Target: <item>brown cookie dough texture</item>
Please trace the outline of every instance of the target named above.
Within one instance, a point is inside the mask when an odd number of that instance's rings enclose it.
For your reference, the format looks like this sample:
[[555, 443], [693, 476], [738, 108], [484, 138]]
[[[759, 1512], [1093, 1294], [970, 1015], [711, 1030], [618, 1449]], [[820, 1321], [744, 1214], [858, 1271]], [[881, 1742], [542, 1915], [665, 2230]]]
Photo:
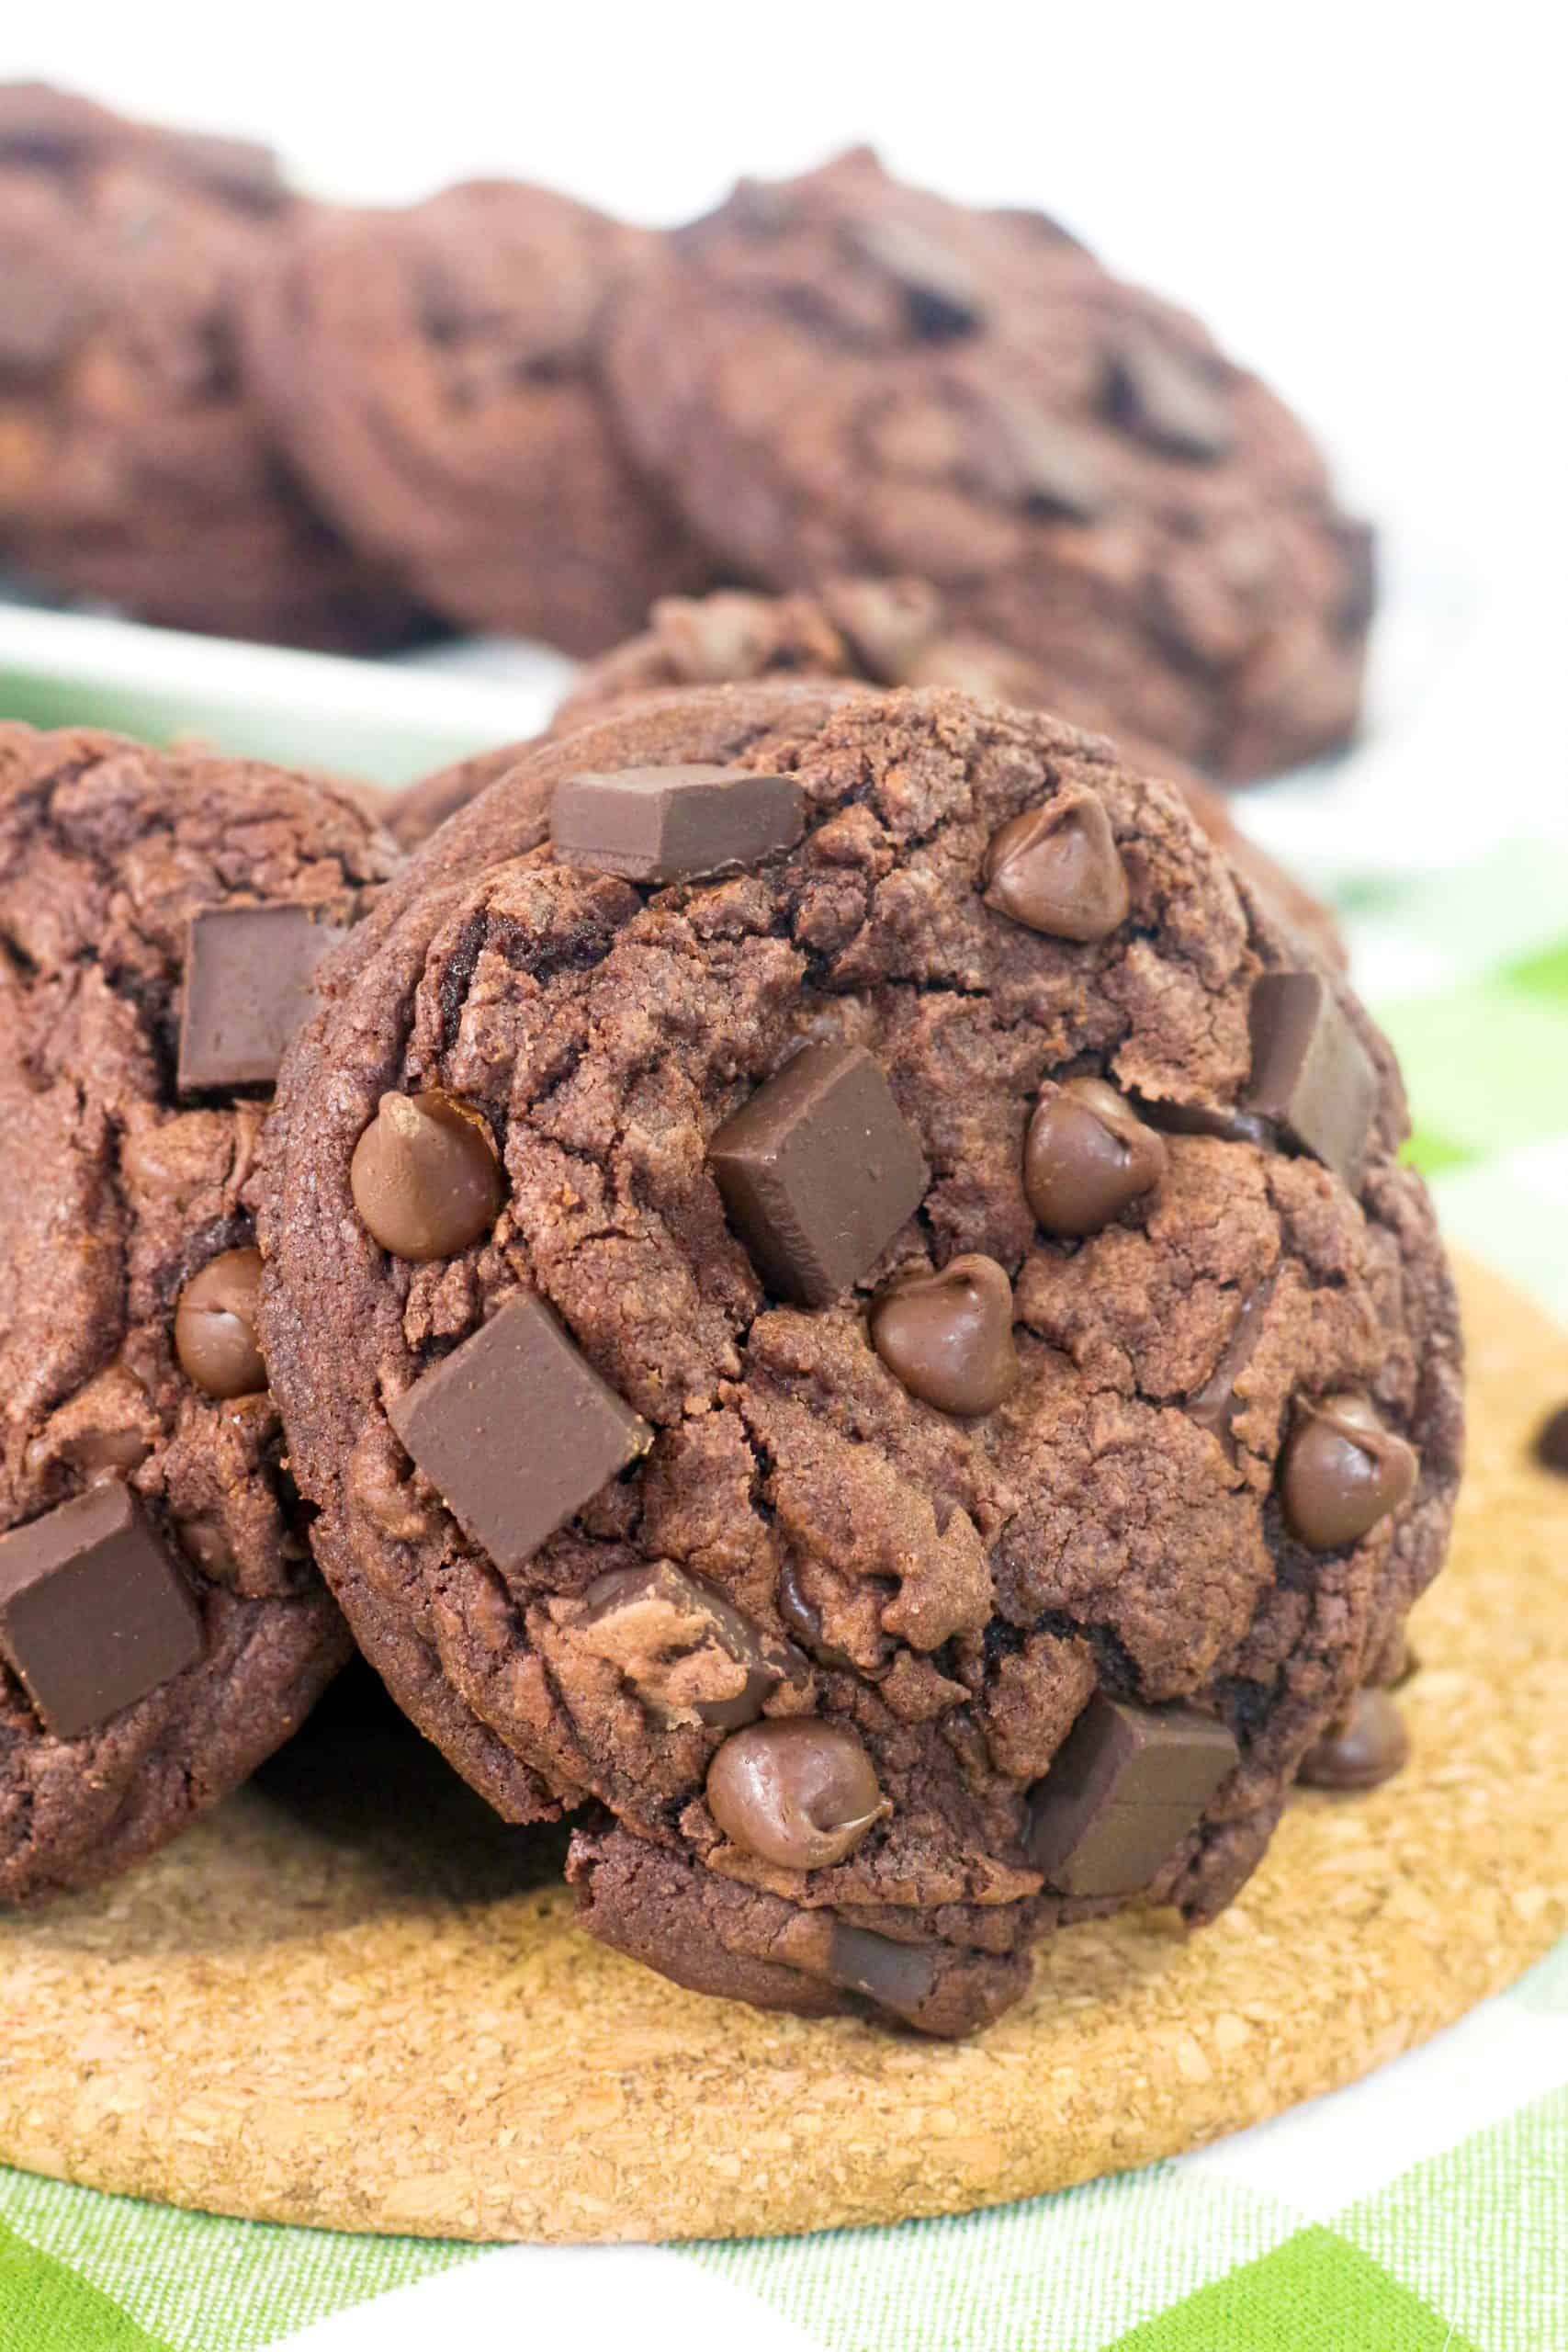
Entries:
[[265, 153], [235, 141], [147, 130], [60, 92], [18, 85], [0, 92], [0, 560], [45, 584], [119, 605], [145, 619], [202, 630], [349, 650], [391, 642], [410, 634], [417, 619], [409, 599], [326, 528], [289, 478], [241, 375], [235, 308], [293, 208]]
[[[555, 715], [551, 731], [564, 733], [649, 693], [772, 678], [859, 679], [877, 685], [944, 685], [1025, 708], [1058, 708], [1082, 718], [1072, 698], [1057, 703], [1047, 670], [996, 639], [956, 628], [941, 593], [925, 580], [829, 579], [816, 592], [771, 596], [739, 588], [660, 599], [640, 634], [591, 663]], [[1131, 763], [1179, 787], [1196, 821], [1281, 918], [1338, 967], [1346, 962], [1343, 942], [1330, 910], [1255, 843], [1232, 819], [1226, 799], [1172, 753], [1132, 739], [1122, 728], [1117, 741]], [[515, 763], [528, 746], [515, 743], [454, 763], [410, 786], [395, 802], [389, 824], [411, 848]]]
[[[348, 943], [285, 1075], [261, 1187], [265, 1340], [322, 1566], [372, 1662], [460, 1770], [513, 1820], [592, 1802], [570, 1862], [591, 1929], [694, 1987], [807, 2011], [863, 2005], [943, 2035], [972, 2030], [1019, 1996], [1032, 1941], [1065, 1921], [1136, 1902], [1212, 1917], [1256, 1866], [1298, 1768], [1379, 1666], [1446, 1547], [1461, 1437], [1459, 1344], [1451, 1287], [1420, 1181], [1396, 1160], [1405, 1108], [1391, 1053], [1354, 1001], [1238, 883], [1172, 794], [1064, 722], [945, 692], [770, 684], [652, 697], [530, 753], [428, 842]], [[664, 775], [665, 797], [720, 767], [751, 808], [797, 786], [799, 833], [752, 865], [641, 885], [551, 854], [558, 797], [575, 778]], [[391, 1255], [361, 1216], [353, 1166], [385, 1100], [437, 1094], [485, 1123], [504, 1182], [494, 1222], [442, 1260]], [[1308, 1459], [1299, 1532], [1280, 1504], [1282, 1464], [1324, 1409], [1369, 1464]], [[1344, 1535], [1326, 1517], [1353, 1488], [1365, 1532]]]
[[744, 578], [788, 590], [849, 573], [918, 573], [939, 585], [958, 630], [999, 639], [1042, 669], [1049, 705], [1085, 723], [1156, 743], [1211, 773], [1240, 782], [1343, 742], [1356, 726], [1372, 585], [1370, 534], [1337, 509], [1321, 456], [1291, 413], [1182, 311], [1113, 279], [1077, 243], [1041, 214], [971, 210], [888, 179], [868, 150], [859, 150], [788, 184], [742, 182], [724, 207], [669, 239], [663, 262], [631, 287], [609, 323], [606, 373], [630, 446], [704, 539]]
[[359, 547], [380, 557], [419, 598], [458, 625], [538, 635], [576, 653], [598, 650], [631, 631], [656, 594], [702, 582], [711, 572], [660, 496], [633, 471], [599, 386], [594, 350], [604, 309], [657, 251], [654, 240], [555, 193], [516, 183], [489, 182], [458, 187], [406, 211], [321, 211], [296, 220], [248, 302], [248, 360], [272, 424], [324, 508]]
[[[259, 1263], [244, 1198], [267, 1111], [266, 1086], [181, 1090], [180, 1033], [197, 989], [188, 967], [191, 929], [261, 903], [286, 904], [323, 935], [351, 922], [391, 864], [392, 849], [347, 799], [276, 770], [152, 750], [87, 730], [48, 734], [0, 725], [0, 1901], [89, 1884], [147, 1853], [243, 1779], [294, 1728], [346, 1652], [344, 1629], [313, 1570], [256, 1340]], [[243, 1032], [288, 971], [271, 949], [231, 1001]]]

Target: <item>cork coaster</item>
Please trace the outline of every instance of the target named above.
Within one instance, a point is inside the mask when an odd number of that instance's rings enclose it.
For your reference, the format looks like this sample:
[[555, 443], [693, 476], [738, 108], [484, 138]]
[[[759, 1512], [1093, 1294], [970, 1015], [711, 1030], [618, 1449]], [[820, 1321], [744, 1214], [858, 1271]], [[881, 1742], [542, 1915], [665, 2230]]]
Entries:
[[0, 2158], [44, 2174], [232, 2214], [366, 2231], [571, 2241], [798, 2231], [958, 2211], [1043, 2191], [1186, 2149], [1364, 2074], [1506, 1985], [1568, 1928], [1568, 1757], [1560, 1712], [1568, 1628], [1568, 1484], [1531, 1466], [1526, 1442], [1547, 1403], [1568, 1396], [1568, 1339], [1488, 1273], [1469, 1269], [1463, 1283], [1473, 1367], [1472, 1452], [1454, 1563], [1417, 1614], [1422, 1670], [1405, 1694], [1416, 1757], [1396, 1782], [1363, 1799], [1297, 1798], [1259, 1874], [1219, 1923], [1190, 1939], [1163, 1916], [1077, 1928], [1041, 1952], [1032, 1998], [972, 2045], [933, 2046], [845, 2020], [795, 2021], [685, 1995], [581, 1935], [549, 1843], [502, 1827], [391, 1718], [346, 1695], [223, 1814], [128, 1883], [38, 1916], [0, 1916]]

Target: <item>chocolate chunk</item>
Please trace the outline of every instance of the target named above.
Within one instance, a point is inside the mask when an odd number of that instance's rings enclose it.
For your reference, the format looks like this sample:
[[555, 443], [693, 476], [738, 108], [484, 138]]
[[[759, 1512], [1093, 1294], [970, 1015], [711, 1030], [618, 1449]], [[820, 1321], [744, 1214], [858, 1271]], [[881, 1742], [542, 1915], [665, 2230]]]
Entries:
[[827, 1304], [863, 1275], [922, 1199], [930, 1177], [917, 1138], [897, 1107], [885, 1074], [868, 1052], [849, 1044], [806, 1046], [713, 1136], [707, 1156], [726, 1206], [763, 1281], [780, 1296], [815, 1306]]
[[1409, 1737], [1401, 1712], [1384, 1689], [1364, 1689], [1305, 1756], [1300, 1770], [1299, 1779], [1306, 1786], [1337, 1792], [1367, 1791], [1395, 1776], [1409, 1758]]
[[934, 1989], [937, 1956], [930, 1944], [908, 1944], [837, 1920], [832, 1923], [825, 1974], [841, 1989], [858, 1993], [906, 2019], [915, 2019]]
[[1292, 1145], [1321, 1160], [1353, 1191], [1359, 1187], [1379, 1100], [1379, 1078], [1368, 1054], [1337, 1003], [1328, 981], [1315, 973], [1266, 974], [1254, 984], [1250, 1003], [1252, 1076], [1247, 1108], [1274, 1122]]
[[998, 395], [988, 404], [985, 421], [986, 441], [980, 467], [987, 487], [997, 495], [1041, 518], [1091, 523], [1104, 514], [1110, 503], [1108, 489], [1088, 439], [1027, 401]]
[[550, 811], [554, 854], [563, 864], [643, 883], [661, 885], [760, 864], [795, 844], [805, 827], [804, 790], [794, 777], [692, 764], [579, 775], [557, 786]]
[[311, 980], [321, 960], [344, 934], [296, 903], [220, 907], [200, 911], [191, 920], [176, 1077], [181, 1093], [270, 1086], [275, 1082], [284, 1052], [311, 1009]]
[[1146, 1887], [1181, 1844], [1239, 1757], [1235, 1742], [1224, 1725], [1187, 1707], [1142, 1708], [1097, 1692], [1077, 1721], [1049, 1772], [1032, 1793], [1027, 1847], [1030, 1860], [1055, 1890], [1075, 1896], [1129, 1894]]
[[1101, 1080], [1087, 1077], [1068, 1080], [1037, 1106], [1027, 1132], [1024, 1155], [1024, 1190], [1035, 1218], [1046, 1232], [1060, 1238], [1082, 1238], [1100, 1230], [1132, 1203], [1155, 1188], [1164, 1176], [1168, 1153], [1159, 1136], [1142, 1121], [1125, 1098]]
[[734, 1845], [782, 1869], [806, 1871], [831, 1867], [849, 1856], [884, 1809], [874, 1767], [858, 1736], [846, 1725], [813, 1718], [793, 1717], [756, 1724], [733, 1735], [716, 1753], [707, 1775], [706, 1798], [718, 1829]]
[[1092, 792], [1069, 790], [1002, 825], [990, 842], [984, 868], [983, 893], [986, 904], [1012, 920], [1039, 932], [1079, 943], [1098, 941], [1114, 932], [1128, 915], [1130, 898], [1126, 876], [1104, 805]]
[[982, 322], [985, 307], [982, 289], [959, 255], [897, 219], [882, 217], [855, 224], [852, 240], [862, 256], [896, 281], [903, 296], [912, 332], [929, 344], [947, 342], [971, 334]]
[[389, 1419], [401, 1443], [473, 1541], [503, 1570], [516, 1567], [652, 1443], [652, 1433], [587, 1363], [547, 1305], [536, 1295], [522, 1292], [509, 1298], [484, 1325], [389, 1407]]
[[381, 1096], [377, 1114], [358, 1138], [350, 1168], [350, 1189], [358, 1216], [374, 1238], [391, 1254], [415, 1263], [454, 1256], [481, 1237], [495, 1223], [505, 1191], [493, 1139], [484, 1117], [447, 1093], [427, 1090], [412, 1097], [393, 1091]]
[[667, 1561], [608, 1571], [582, 1594], [579, 1625], [590, 1647], [617, 1666], [640, 1699], [667, 1721], [695, 1719], [709, 1727], [733, 1731], [754, 1722], [779, 1684], [805, 1677], [808, 1662], [788, 1644], [771, 1636], [712, 1586]]
[[912, 1395], [945, 1412], [968, 1419], [991, 1412], [1016, 1386], [1020, 1369], [1012, 1337], [1013, 1289], [1005, 1269], [990, 1257], [969, 1252], [954, 1259], [939, 1272], [906, 1277], [884, 1290], [873, 1306], [870, 1321], [872, 1342], [884, 1363]]
[[1539, 1465], [1560, 1476], [1568, 1476], [1568, 1404], [1564, 1404], [1548, 1416], [1538, 1430], [1533, 1442], [1534, 1458]]
[[211, 1396], [228, 1399], [265, 1391], [268, 1377], [256, 1339], [257, 1298], [262, 1272], [260, 1251], [251, 1248], [227, 1251], [213, 1259], [184, 1287], [175, 1318], [175, 1347], [180, 1365], [193, 1384]]
[[202, 1623], [189, 1589], [136, 1498], [121, 1482], [103, 1485], [0, 1538], [0, 1646], [49, 1733], [67, 1741], [96, 1727], [199, 1661], [203, 1652]]
[[1274, 1285], [1269, 1281], [1244, 1299], [1231, 1335], [1209, 1380], [1186, 1402], [1190, 1418], [1212, 1434], [1234, 1460], [1235, 1454], [1233, 1425], [1237, 1405], [1235, 1384], [1250, 1362], [1262, 1334], [1263, 1317]]
[[1107, 397], [1110, 415], [1126, 430], [1165, 453], [1199, 461], [1214, 461], [1227, 455], [1235, 444], [1235, 431], [1229, 409], [1218, 388], [1190, 360], [1181, 357], [1151, 337], [1139, 335], [1126, 340], [1113, 356], [1108, 376]]
[[1338, 1394], [1302, 1408], [1283, 1453], [1280, 1485], [1284, 1516], [1292, 1532], [1311, 1551], [1328, 1552], [1352, 1545], [1389, 1513], [1400, 1508], [1416, 1489], [1418, 1456], [1404, 1440], [1386, 1429], [1366, 1397]]

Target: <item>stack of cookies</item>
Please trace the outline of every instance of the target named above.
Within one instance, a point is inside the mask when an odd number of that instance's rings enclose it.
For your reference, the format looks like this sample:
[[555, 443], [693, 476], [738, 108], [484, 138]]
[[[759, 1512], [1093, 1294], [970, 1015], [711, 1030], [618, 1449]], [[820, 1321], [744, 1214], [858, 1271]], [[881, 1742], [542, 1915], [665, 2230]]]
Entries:
[[[864, 149], [784, 185], [743, 182], [714, 214], [665, 236], [624, 226], [558, 193], [510, 181], [462, 186], [401, 211], [324, 208], [286, 188], [265, 154], [231, 141], [150, 130], [55, 91], [0, 91], [0, 553], [17, 573], [164, 622], [326, 647], [385, 647], [436, 627], [526, 632], [577, 654], [599, 654], [637, 630], [654, 600], [726, 587], [794, 596], [838, 580], [916, 575], [939, 616], [832, 613], [860, 667], [899, 684], [1005, 683], [1010, 700], [1112, 731], [1230, 782], [1254, 777], [1342, 743], [1355, 728], [1372, 591], [1370, 534], [1338, 511], [1322, 458], [1291, 413], [1186, 314], [1118, 280], [1043, 214], [965, 209], [890, 179]], [[764, 667], [820, 637], [793, 605]]]
[[[1398, 1766], [1405, 1616], [1445, 1554], [1462, 1436], [1453, 1292], [1420, 1179], [1397, 1158], [1406, 1114], [1393, 1056], [1329, 958], [1163, 782], [1070, 722], [944, 685], [878, 687], [848, 674], [852, 628], [798, 677], [660, 683], [671, 609], [547, 737], [440, 783], [455, 811], [405, 855], [354, 800], [308, 778], [81, 733], [0, 732], [0, 1900], [35, 1899], [108, 1877], [216, 1802], [283, 1738], [355, 1643], [410, 1717], [509, 1822], [570, 1818], [570, 1871], [589, 1931], [691, 1987], [807, 2014], [848, 2008], [945, 2037], [976, 2030], [1023, 1993], [1032, 1944], [1071, 1921], [1148, 1904], [1210, 1919], [1258, 1865], [1296, 1778], [1363, 1785]], [[844, 623], [834, 595], [739, 608], [766, 648]], [[699, 639], [724, 606], [671, 608]]]

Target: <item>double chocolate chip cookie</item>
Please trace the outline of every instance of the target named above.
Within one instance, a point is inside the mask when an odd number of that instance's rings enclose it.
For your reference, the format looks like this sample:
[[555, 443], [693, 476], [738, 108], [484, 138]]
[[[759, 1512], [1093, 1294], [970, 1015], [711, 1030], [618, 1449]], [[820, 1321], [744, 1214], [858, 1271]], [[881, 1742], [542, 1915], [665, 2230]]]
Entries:
[[390, 868], [392, 849], [349, 801], [278, 771], [152, 751], [88, 731], [47, 734], [0, 725], [0, 1901], [87, 1885], [146, 1854], [243, 1779], [294, 1727], [347, 1653], [347, 1633], [313, 1568], [257, 1341], [258, 1252], [245, 1203], [281, 1046], [306, 1007], [312, 965]]
[[538, 635], [573, 652], [596, 651], [634, 629], [655, 594], [703, 582], [711, 573], [661, 496], [634, 473], [600, 388], [594, 347], [604, 310], [652, 258], [656, 241], [562, 196], [518, 183], [491, 182], [457, 187], [405, 211], [321, 211], [297, 220], [248, 301], [248, 363], [273, 425], [322, 505], [358, 546], [376, 552], [420, 599], [459, 625]]
[[1039, 666], [1048, 704], [1082, 723], [1150, 741], [1224, 778], [1247, 779], [1342, 743], [1356, 725], [1372, 586], [1370, 534], [1337, 510], [1322, 458], [1290, 412], [1184, 313], [1116, 280], [1072, 237], [1036, 213], [971, 210], [891, 180], [863, 149], [788, 184], [742, 183], [724, 207], [669, 239], [663, 263], [630, 285], [609, 323], [607, 375], [630, 446], [702, 537], [740, 577], [782, 588], [810, 587], [833, 575], [918, 573], [938, 584], [955, 628], [998, 639]]
[[148, 130], [61, 92], [17, 85], [0, 94], [0, 560], [50, 585], [116, 604], [145, 618], [178, 627], [350, 650], [407, 637], [417, 621], [408, 597], [337, 538], [305, 503], [270, 438], [240, 369], [235, 305], [293, 207], [265, 153], [240, 142]]
[[[589, 665], [555, 716], [550, 731], [561, 734], [649, 693], [773, 677], [856, 679], [881, 685], [944, 685], [1028, 708], [1052, 707], [1050, 682], [1037, 664], [994, 639], [953, 628], [941, 594], [927, 582], [910, 579], [825, 581], [819, 592], [771, 597], [742, 590], [718, 590], [701, 597], [666, 597], [654, 605], [646, 630]], [[1119, 745], [1131, 763], [1178, 786], [1201, 827], [1288, 921], [1338, 968], [1346, 962], [1343, 942], [1329, 909], [1251, 841], [1231, 818], [1226, 800], [1175, 756], [1122, 734]], [[454, 763], [410, 786], [397, 800], [389, 821], [400, 840], [412, 848], [516, 763], [529, 746], [516, 743]]]
[[935, 2034], [967, 2032], [1020, 1997], [1032, 1940], [1085, 1914], [1156, 1902], [1210, 1917], [1258, 1863], [1300, 1763], [1371, 1674], [1445, 1552], [1461, 1433], [1454, 1296], [1420, 1181], [1396, 1159], [1405, 1110], [1391, 1054], [1348, 992], [1246, 894], [1175, 797], [1064, 723], [945, 692], [763, 684], [653, 698], [529, 754], [414, 858], [333, 964], [333, 993], [287, 1064], [261, 1187], [265, 1344], [321, 1566], [389, 1687], [464, 1773], [513, 1820], [587, 1804], [570, 1862], [590, 1929], [693, 1986], [809, 2012], [865, 2005]]

